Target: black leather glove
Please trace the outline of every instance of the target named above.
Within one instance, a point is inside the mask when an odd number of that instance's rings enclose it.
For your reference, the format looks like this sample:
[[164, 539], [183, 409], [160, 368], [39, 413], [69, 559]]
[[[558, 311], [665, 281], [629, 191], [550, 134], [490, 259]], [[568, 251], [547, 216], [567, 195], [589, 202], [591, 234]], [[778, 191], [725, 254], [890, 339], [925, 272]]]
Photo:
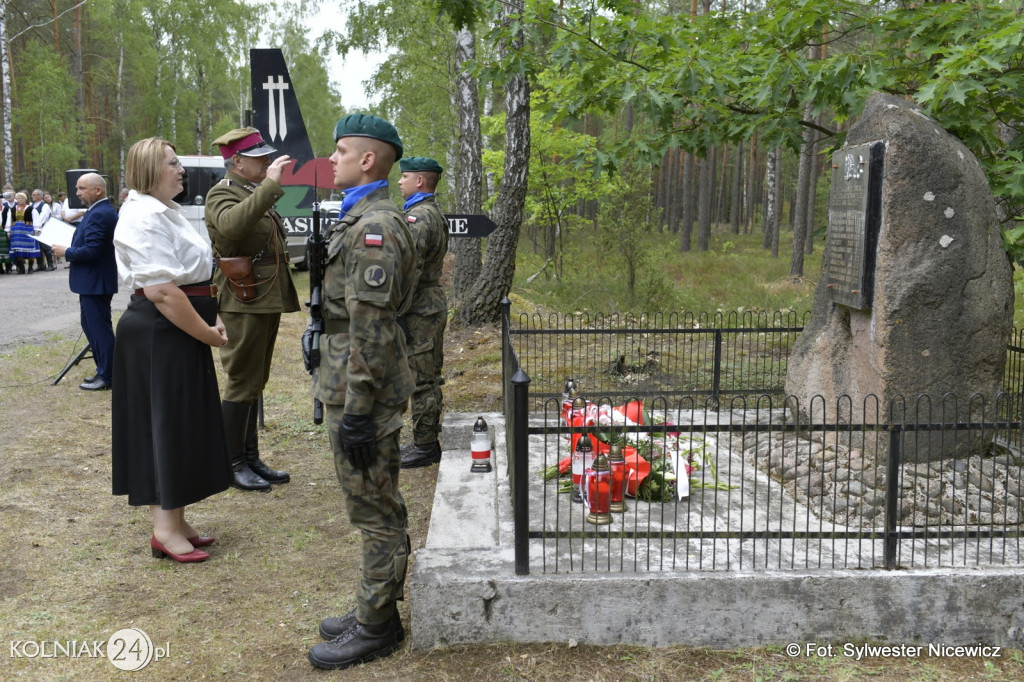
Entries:
[[365, 471], [374, 463], [377, 455], [377, 449], [375, 440], [376, 428], [371, 417], [367, 415], [352, 415], [345, 413], [343, 417], [339, 429], [339, 438], [343, 451], [353, 466]]
[[301, 347], [304, 365], [307, 372], [311, 374], [316, 365], [314, 365], [313, 351], [314, 331], [312, 324], [308, 324], [301, 337]]

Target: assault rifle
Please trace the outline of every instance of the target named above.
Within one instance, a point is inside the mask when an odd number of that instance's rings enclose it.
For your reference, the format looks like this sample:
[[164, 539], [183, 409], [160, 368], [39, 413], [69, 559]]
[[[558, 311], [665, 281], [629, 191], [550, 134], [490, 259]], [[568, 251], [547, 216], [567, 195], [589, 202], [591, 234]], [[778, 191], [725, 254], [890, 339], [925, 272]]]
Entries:
[[[310, 300], [306, 304], [309, 309], [310, 319], [302, 338], [303, 354], [306, 369], [312, 375], [320, 365], [320, 341], [325, 329], [322, 306], [322, 291], [324, 272], [325, 241], [321, 228], [320, 203], [316, 200], [313, 204], [312, 223], [312, 232], [307, 242], [309, 271]], [[323, 406], [320, 400], [314, 396], [313, 413], [314, 424], [321, 424], [323, 420]]]

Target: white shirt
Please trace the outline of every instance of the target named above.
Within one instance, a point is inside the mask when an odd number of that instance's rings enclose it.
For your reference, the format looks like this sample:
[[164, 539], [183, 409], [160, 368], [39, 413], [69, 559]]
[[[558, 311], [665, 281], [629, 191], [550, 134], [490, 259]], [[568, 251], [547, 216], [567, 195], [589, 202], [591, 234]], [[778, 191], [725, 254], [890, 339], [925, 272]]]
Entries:
[[207, 229], [199, 229], [192, 225], [176, 203], [172, 209], [154, 197], [131, 190], [120, 211], [114, 234], [115, 253], [119, 276], [122, 283], [132, 289], [172, 282], [179, 286], [208, 281], [212, 277], [213, 255], [211, 242]]
[[8, 218], [3, 226], [5, 231], [9, 232], [10, 228], [14, 221], [14, 207], [16, 207], [16, 202], [12, 200], [9, 201], [5, 199], [1, 200], [4, 208], [5, 206], [8, 210]]
[[43, 201], [41, 200], [32, 204], [33, 208], [33, 224], [34, 230], [38, 233], [51, 216], [51, 208]]

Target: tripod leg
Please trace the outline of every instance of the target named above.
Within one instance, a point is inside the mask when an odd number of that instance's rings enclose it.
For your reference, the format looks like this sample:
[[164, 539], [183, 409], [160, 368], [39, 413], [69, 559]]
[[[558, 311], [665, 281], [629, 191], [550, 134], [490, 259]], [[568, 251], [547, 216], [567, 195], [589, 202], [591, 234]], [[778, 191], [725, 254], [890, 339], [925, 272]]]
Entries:
[[[87, 344], [75, 357], [70, 360], [53, 381], [51, 385], [57, 385], [71, 369], [86, 357], [91, 351], [91, 347]], [[93, 356], [89, 355], [90, 359]]]

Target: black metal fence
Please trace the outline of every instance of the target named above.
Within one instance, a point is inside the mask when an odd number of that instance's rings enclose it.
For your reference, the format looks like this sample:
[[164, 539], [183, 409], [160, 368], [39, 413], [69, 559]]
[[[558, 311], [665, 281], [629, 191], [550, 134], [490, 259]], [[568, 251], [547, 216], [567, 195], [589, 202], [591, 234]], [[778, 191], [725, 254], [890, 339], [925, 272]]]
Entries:
[[534, 402], [561, 395], [566, 377], [572, 377], [591, 394], [614, 397], [641, 395], [684, 396], [757, 395], [782, 392], [789, 352], [808, 315], [791, 312], [770, 313], [750, 311], [740, 313], [623, 315], [519, 315], [514, 325], [507, 323], [509, 348], [529, 374]]
[[[949, 395], [935, 403], [925, 397], [883, 404], [873, 396], [854, 406], [847, 397], [832, 405], [800, 405], [782, 395], [786, 358], [796, 333], [791, 316], [678, 317], [695, 325], [674, 331], [667, 322], [617, 328], [575, 318], [558, 323], [564, 334], [532, 328], [535, 317], [513, 329], [507, 313], [503, 325], [506, 431], [516, 530], [516, 570], [571, 571], [750, 570], [813, 568], [907, 568], [1024, 563], [1022, 497], [1020, 392], [1023, 343], [1016, 332], [1007, 365], [1007, 392], [995, 397], [972, 396], [965, 402]], [[640, 477], [643, 455], [655, 469], [625, 502], [626, 511], [604, 514], [598, 495], [596, 508], [574, 500], [570, 476], [543, 477], [572, 461], [570, 443], [584, 433], [598, 450], [617, 442]], [[590, 400], [583, 419], [563, 405], [562, 386], [567, 376], [575, 378]], [[630, 359], [647, 357], [657, 363], [623, 373], [613, 363], [625, 355], [625, 365], [637, 365]], [[704, 322], [737, 323], [737, 327], [709, 328]], [[638, 397], [644, 409], [622, 407]], [[686, 378], [671, 388], [672, 377]]]

